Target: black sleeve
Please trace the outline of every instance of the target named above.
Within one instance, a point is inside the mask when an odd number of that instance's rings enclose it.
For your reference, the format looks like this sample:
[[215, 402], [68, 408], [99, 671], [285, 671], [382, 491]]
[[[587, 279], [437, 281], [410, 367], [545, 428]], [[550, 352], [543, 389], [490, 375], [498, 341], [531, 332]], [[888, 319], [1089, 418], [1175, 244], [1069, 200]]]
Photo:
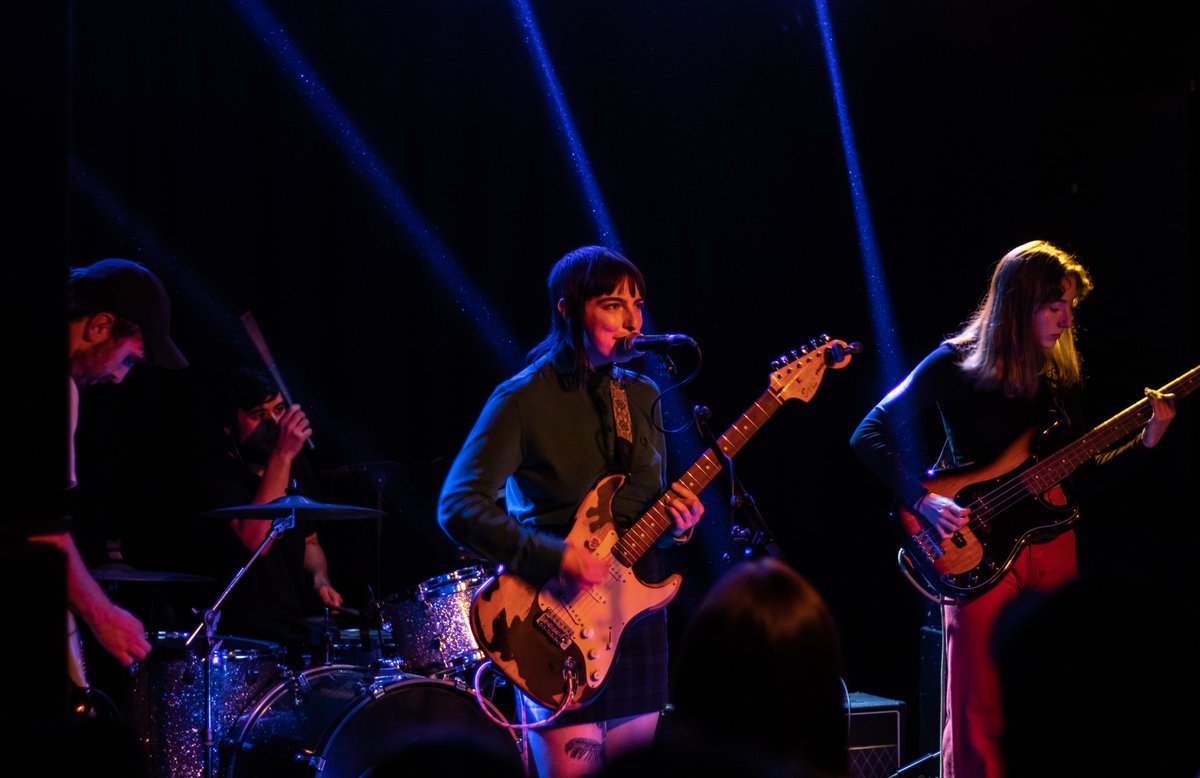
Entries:
[[957, 354], [949, 345], [942, 345], [930, 354], [898, 385], [866, 415], [849, 440], [852, 448], [870, 469], [888, 485], [903, 505], [912, 506], [928, 491], [906, 461], [899, 439], [905, 428], [919, 416], [935, 406], [938, 398], [962, 380], [957, 374]]

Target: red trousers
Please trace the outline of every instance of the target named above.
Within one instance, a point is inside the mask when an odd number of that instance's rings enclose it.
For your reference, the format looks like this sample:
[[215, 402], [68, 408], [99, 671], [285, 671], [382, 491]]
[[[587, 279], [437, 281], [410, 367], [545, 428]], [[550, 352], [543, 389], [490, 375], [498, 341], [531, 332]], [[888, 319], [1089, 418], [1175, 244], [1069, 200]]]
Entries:
[[1074, 579], [1078, 575], [1074, 531], [1068, 531], [1044, 543], [1031, 544], [1021, 551], [1009, 572], [990, 590], [965, 604], [944, 606], [943, 612], [946, 647], [946, 683], [945, 716], [942, 741], [942, 778], [1002, 778], [1005, 774], [1000, 741], [1003, 729], [1003, 715], [997, 674], [991, 651], [991, 638], [996, 621], [1002, 610], [1023, 591], [1056, 588]]

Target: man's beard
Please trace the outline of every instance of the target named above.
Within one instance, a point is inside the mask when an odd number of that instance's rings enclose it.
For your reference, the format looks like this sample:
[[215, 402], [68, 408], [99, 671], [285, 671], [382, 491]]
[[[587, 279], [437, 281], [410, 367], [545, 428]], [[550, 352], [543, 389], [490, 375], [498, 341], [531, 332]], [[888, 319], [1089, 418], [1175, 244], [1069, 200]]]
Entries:
[[115, 339], [110, 338], [87, 346], [70, 357], [70, 372], [77, 385], [83, 387], [96, 385], [109, 375], [104, 369], [111, 355], [116, 349], [118, 344]]

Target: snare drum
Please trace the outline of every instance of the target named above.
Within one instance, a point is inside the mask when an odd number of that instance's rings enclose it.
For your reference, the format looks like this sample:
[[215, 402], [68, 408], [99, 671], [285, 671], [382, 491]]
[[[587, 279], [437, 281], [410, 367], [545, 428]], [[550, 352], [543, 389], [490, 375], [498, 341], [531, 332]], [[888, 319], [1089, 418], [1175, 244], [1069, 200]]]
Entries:
[[[276, 685], [241, 717], [224, 745], [221, 763], [225, 778], [254, 778], [258, 776], [320, 776], [324, 778], [357, 778], [407, 748], [439, 738], [452, 738], [519, 759], [519, 743], [513, 732], [502, 724], [508, 720], [486, 699], [481, 701], [470, 691], [453, 682], [396, 672], [381, 673], [350, 665], [315, 666]], [[413, 774], [423, 774], [428, 765], [411, 765]]]
[[401, 595], [390, 597], [383, 609], [386, 624], [390, 624], [392, 637], [400, 656], [413, 672], [429, 675], [441, 675], [465, 672], [479, 663], [483, 658], [470, 627], [469, 611], [472, 597], [486, 577], [483, 567], [472, 566], [426, 580]]
[[153, 651], [134, 671], [129, 702], [128, 722], [136, 734], [151, 775], [155, 778], [194, 778], [204, 773], [206, 751], [204, 741], [207, 717], [205, 671], [207, 665], [209, 678], [207, 699], [211, 701], [212, 745], [236, 723], [238, 716], [280, 677], [285, 652], [279, 644], [239, 637], [217, 636], [206, 655], [203, 635], [190, 646], [185, 646], [188, 634], [180, 632], [158, 632], [147, 635]]

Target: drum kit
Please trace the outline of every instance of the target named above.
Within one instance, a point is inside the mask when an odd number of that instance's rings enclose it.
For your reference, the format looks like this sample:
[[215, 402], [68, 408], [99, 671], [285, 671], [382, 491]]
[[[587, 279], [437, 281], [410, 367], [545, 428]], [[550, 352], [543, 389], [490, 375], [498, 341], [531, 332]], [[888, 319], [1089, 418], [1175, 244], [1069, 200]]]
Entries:
[[[268, 503], [228, 507], [206, 513], [209, 518], [270, 518], [274, 527], [246, 565], [236, 573], [193, 632], [158, 632], [147, 635], [154, 650], [134, 671], [127, 715], [154, 778], [247, 778], [251, 776], [357, 776], [407, 746], [445, 734], [501, 749], [511, 749], [526, 764], [523, 740], [497, 704], [511, 710], [503, 680], [496, 677], [487, 689], [474, 689], [472, 672], [484, 659], [471, 633], [468, 616], [471, 599], [488, 574], [482, 565], [469, 566], [432, 578], [375, 604], [366, 612], [343, 609], [372, 622], [371, 629], [334, 629], [326, 612], [322, 654], [301, 669], [288, 664], [284, 645], [219, 633], [213, 629], [225, 598], [273, 538], [293, 527], [298, 519], [343, 520], [377, 518], [381, 511], [349, 505], [328, 504], [290, 495]], [[166, 582], [213, 581], [188, 574], [138, 570], [118, 563], [92, 569], [97, 580]], [[374, 650], [364, 649], [374, 631]]]

